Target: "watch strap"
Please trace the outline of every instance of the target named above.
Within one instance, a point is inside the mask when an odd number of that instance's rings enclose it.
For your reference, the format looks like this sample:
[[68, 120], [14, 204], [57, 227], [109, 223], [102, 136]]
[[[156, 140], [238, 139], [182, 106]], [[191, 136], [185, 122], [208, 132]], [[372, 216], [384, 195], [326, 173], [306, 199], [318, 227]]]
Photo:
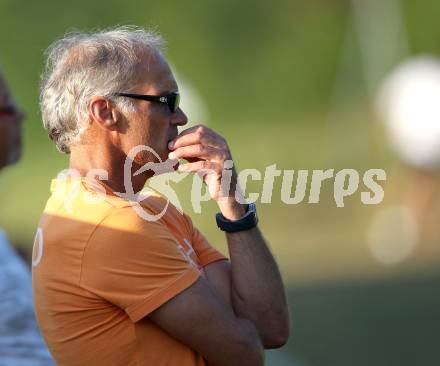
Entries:
[[256, 211], [256, 207], [254, 203], [250, 203], [248, 206], [248, 210], [244, 216], [237, 220], [229, 220], [224, 217], [221, 213], [216, 213], [216, 218], [217, 226], [223, 231], [231, 233], [243, 231], [248, 230], [258, 225], [258, 219]]

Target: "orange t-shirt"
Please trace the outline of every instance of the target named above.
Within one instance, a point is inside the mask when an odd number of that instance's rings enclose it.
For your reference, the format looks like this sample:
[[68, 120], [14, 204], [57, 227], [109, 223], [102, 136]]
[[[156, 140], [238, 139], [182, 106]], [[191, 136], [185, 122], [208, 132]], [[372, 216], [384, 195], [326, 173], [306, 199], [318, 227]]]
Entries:
[[[40, 221], [34, 244], [33, 263], [33, 292], [36, 314], [42, 333], [57, 364], [61, 366], [120, 366], [140, 365], [163, 366], [204, 366], [205, 362], [201, 355], [169, 335], [148, 319], [148, 314], [193, 284], [201, 274], [201, 269], [208, 264], [226, 258], [211, 246], [203, 236], [192, 224], [191, 220], [170, 204], [164, 216], [156, 221], [148, 221], [139, 216], [128, 201], [117, 196], [105, 185], [98, 185], [106, 190], [106, 198], [100, 200], [92, 183], [83, 179], [59, 179], [52, 182], [52, 194], [47, 203]], [[142, 202], [142, 206], [151, 214], [161, 212], [166, 202], [161, 196], [151, 196]]]

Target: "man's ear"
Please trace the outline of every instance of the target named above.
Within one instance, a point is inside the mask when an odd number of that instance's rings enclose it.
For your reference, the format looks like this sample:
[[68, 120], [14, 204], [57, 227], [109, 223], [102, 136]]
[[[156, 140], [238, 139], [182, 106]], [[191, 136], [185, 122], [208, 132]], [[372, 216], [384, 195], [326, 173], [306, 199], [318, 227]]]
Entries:
[[114, 109], [113, 103], [101, 96], [93, 96], [89, 104], [89, 114], [92, 120], [97, 123], [99, 127], [110, 130], [115, 130], [118, 119], [118, 115]]

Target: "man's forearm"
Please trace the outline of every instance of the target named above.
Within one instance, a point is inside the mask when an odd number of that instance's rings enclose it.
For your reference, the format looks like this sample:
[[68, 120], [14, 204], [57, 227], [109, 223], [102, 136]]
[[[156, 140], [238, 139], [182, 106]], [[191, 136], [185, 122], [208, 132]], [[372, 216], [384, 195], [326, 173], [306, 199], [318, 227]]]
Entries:
[[[263, 343], [266, 348], [280, 346], [286, 342], [289, 330], [289, 320], [283, 284], [278, 268], [258, 228], [253, 228], [242, 232], [226, 234], [229, 247], [231, 262], [231, 283], [221, 284], [222, 281], [207, 268], [207, 276], [209, 281], [226, 300], [230, 297], [235, 313], [254, 322]], [[178, 170], [182, 172], [189, 172], [200, 173], [203, 180], [207, 185], [212, 198], [216, 200], [222, 214], [228, 220], [235, 221], [243, 217], [248, 206], [235, 198], [242, 196], [238, 182], [238, 177], [234, 168], [228, 174], [224, 175], [226, 162], [232, 163], [232, 156], [225, 139], [205, 126], [195, 126], [184, 131], [168, 145], [171, 150], [169, 159], [186, 159], [188, 163], [179, 165]], [[216, 272], [217, 265], [213, 264], [212, 270]], [[227, 288], [230, 284], [230, 296]]]
[[247, 318], [253, 321], [259, 332], [263, 343], [266, 348], [278, 348], [286, 342], [289, 331], [289, 317], [284, 288], [278, 267], [258, 227], [237, 233], [226, 233], [229, 250], [231, 265], [231, 296], [232, 304], [237, 315]]

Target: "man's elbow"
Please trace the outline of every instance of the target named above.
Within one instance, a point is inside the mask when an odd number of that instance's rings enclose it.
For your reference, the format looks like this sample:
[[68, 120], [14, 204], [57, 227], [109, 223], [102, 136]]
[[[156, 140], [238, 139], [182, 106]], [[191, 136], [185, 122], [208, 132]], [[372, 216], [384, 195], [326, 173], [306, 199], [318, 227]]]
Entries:
[[286, 344], [288, 340], [289, 336], [289, 330], [281, 332], [265, 337], [263, 340], [263, 345], [265, 349], [275, 349], [280, 348]]
[[286, 315], [283, 320], [279, 322], [277, 326], [272, 325], [270, 332], [266, 334], [262, 335], [262, 342], [265, 349], [274, 349], [279, 348], [283, 346], [287, 343], [290, 333], [290, 324], [288, 315]]

